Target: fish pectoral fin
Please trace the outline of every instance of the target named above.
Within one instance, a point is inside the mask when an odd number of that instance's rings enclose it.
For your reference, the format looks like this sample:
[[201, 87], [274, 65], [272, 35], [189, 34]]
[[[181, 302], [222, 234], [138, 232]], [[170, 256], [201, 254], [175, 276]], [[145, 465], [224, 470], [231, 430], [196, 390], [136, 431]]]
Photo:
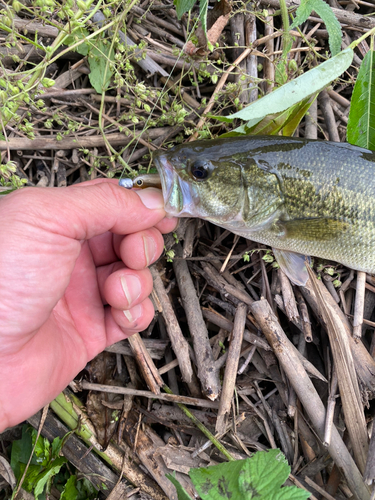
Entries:
[[277, 249], [273, 248], [273, 252], [276, 259], [280, 267], [289, 278], [295, 285], [304, 286], [309, 278], [308, 273], [306, 265], [310, 265], [310, 258], [307, 256], [301, 254]]
[[275, 230], [278, 231], [282, 238], [290, 238], [298, 240], [313, 241], [328, 241], [334, 239], [344, 232], [349, 228], [347, 223], [330, 218], [307, 218], [305, 219], [297, 219], [284, 221], [280, 220], [275, 224]]

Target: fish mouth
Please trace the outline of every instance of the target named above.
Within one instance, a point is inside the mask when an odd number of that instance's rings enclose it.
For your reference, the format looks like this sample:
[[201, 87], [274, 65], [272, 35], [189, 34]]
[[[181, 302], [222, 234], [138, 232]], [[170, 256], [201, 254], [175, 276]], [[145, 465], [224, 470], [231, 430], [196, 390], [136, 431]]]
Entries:
[[188, 182], [183, 180], [178, 174], [174, 168], [172, 163], [168, 160], [167, 156], [159, 153], [154, 158], [154, 162], [160, 176], [163, 196], [165, 206], [165, 210], [169, 215], [177, 217], [197, 217], [197, 205], [200, 200], [199, 196], [193, 185]]

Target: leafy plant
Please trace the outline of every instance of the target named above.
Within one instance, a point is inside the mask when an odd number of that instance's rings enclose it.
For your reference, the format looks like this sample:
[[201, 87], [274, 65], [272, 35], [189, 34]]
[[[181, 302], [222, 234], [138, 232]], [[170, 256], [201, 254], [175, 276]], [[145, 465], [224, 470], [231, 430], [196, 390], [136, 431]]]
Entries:
[[[203, 500], [221, 500], [225, 499], [236, 500], [304, 500], [311, 496], [309, 492], [294, 486], [283, 486], [290, 473], [290, 468], [285, 457], [279, 449], [256, 452], [251, 458], [224, 463], [206, 468], [191, 469], [189, 475], [198, 493]], [[179, 500], [191, 500], [190, 496], [173, 475], [168, 473], [167, 477], [176, 487]]]
[[[26, 491], [33, 493], [36, 499], [44, 499], [50, 491], [53, 484], [61, 491], [61, 499], [66, 500], [88, 500], [95, 497], [97, 492], [90, 482], [85, 478], [78, 479], [76, 475], [71, 475], [65, 466], [68, 462], [66, 458], [60, 455], [61, 449], [63, 445], [70, 433], [62, 438], [55, 438], [51, 444], [47, 439], [40, 436], [36, 442], [34, 453], [27, 470], [22, 486]], [[29, 426], [23, 426], [21, 439], [17, 440], [12, 443], [11, 457], [11, 466], [19, 483], [21, 480], [36, 440], [37, 432]]]
[[[225, 137], [250, 133], [255, 126], [259, 127], [263, 124], [277, 119], [280, 114], [296, 105], [295, 112], [288, 117], [287, 124], [292, 120], [296, 127], [303, 115], [300, 110], [301, 105], [305, 113], [309, 107], [305, 105], [311, 98], [337, 78], [350, 66], [353, 56], [353, 51], [351, 47], [348, 48], [316, 67], [310, 70], [293, 80], [285, 84], [243, 109], [227, 117], [219, 116], [215, 116], [216, 120], [232, 123], [237, 117], [248, 122], [238, 127], [231, 132], [223, 136]], [[268, 129], [267, 133], [275, 133]], [[278, 131], [281, 127], [277, 123]], [[294, 118], [299, 115], [298, 121]], [[288, 134], [292, 131], [289, 127]]]
[[83, 41], [89, 34], [87, 30], [83, 29], [76, 33], [74, 39], [70, 36], [65, 42], [66, 45], [72, 45], [74, 41], [82, 40], [82, 43], [76, 47], [77, 52], [86, 57], [90, 68], [89, 79], [91, 84], [97, 93], [101, 94], [107, 90], [114, 72], [111, 66], [115, 63], [115, 59], [113, 46], [102, 33], [95, 38], [87, 42]]
[[[191, 10], [194, 6], [197, 0], [174, 0], [174, 5], [176, 6], [176, 10], [178, 18], [181, 19], [182, 15], [187, 12]], [[207, 20], [208, 0], [199, 0], [199, 5], [200, 11], [199, 18], [201, 22], [204, 33], [206, 34], [207, 30]]]
[[296, 12], [296, 16], [291, 26], [292, 29], [305, 22], [314, 10], [319, 15], [325, 24], [329, 37], [329, 45], [332, 55], [334, 56], [340, 52], [341, 48], [342, 33], [340, 24], [329, 5], [323, 0], [302, 0]]
[[366, 148], [375, 150], [375, 129], [374, 125], [375, 115], [375, 53], [372, 46], [366, 54], [362, 62], [354, 88], [351, 100], [350, 110], [348, 118], [347, 133], [347, 139], [349, 143]]

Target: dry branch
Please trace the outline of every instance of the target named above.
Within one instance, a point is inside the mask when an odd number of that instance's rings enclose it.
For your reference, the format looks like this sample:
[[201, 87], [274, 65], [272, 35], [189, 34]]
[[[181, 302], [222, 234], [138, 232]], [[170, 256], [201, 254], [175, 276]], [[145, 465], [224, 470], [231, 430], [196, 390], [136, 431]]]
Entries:
[[192, 372], [193, 374], [189, 353], [189, 346], [183, 335], [177, 319], [167, 293], [166, 292], [158, 271], [155, 266], [151, 266], [150, 270], [153, 278], [154, 288], [160, 302], [162, 308], [161, 312], [163, 316], [168, 334], [172, 344], [172, 347], [178, 360], [184, 382], [185, 381], [189, 384], [192, 380]]
[[[218, 397], [220, 390], [220, 383], [218, 373], [214, 366], [215, 362], [209, 341], [207, 328], [203, 318], [198, 297], [186, 261], [181, 259], [173, 262], [174, 269], [181, 296], [183, 306], [185, 310], [191, 336], [192, 336], [198, 371], [198, 376], [201, 382], [203, 390], [207, 396], [213, 401]], [[182, 258], [182, 249], [180, 245], [176, 245], [176, 255]]]
[[335, 308], [331, 307], [329, 303], [325, 302], [316, 283], [318, 281], [315, 276], [312, 270], [307, 266], [311, 282], [316, 294], [322, 315], [328, 327], [327, 330], [338, 380], [341, 398], [347, 427], [357, 464], [362, 473], [364, 472], [368, 448], [367, 430], [360, 392], [351, 351], [345, 329], [340, 319], [335, 313]]
[[[295, 352], [287, 347], [287, 338], [278, 321], [267, 301], [261, 300], [253, 304], [250, 308], [257, 321], [261, 326], [263, 333], [265, 334], [290, 382], [297, 394], [315, 429], [321, 440], [324, 439], [325, 416], [326, 412], [323, 404], [300, 361]], [[361, 500], [369, 500], [370, 496], [369, 491], [364, 482], [361, 474], [337, 430], [333, 426], [331, 443], [328, 449], [335, 462], [342, 471], [351, 489], [353, 494], [357, 495]]]
[[229, 419], [231, 405], [235, 387], [238, 366], [242, 342], [246, 322], [247, 308], [246, 304], [240, 303], [235, 314], [234, 324], [231, 341], [229, 347], [225, 370], [224, 379], [216, 425], [216, 432], [222, 434], [227, 426]]

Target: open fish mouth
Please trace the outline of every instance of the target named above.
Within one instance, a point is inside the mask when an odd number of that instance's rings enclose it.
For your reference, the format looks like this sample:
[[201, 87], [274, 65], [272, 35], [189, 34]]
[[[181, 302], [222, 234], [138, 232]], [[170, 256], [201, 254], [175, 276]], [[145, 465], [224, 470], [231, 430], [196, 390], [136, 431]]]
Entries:
[[162, 190], [165, 206], [165, 210], [169, 215], [179, 217], [196, 217], [197, 207], [200, 201], [199, 195], [192, 184], [185, 181], [180, 177], [168, 159], [166, 155], [158, 153], [154, 158], [154, 162], [160, 176]]

